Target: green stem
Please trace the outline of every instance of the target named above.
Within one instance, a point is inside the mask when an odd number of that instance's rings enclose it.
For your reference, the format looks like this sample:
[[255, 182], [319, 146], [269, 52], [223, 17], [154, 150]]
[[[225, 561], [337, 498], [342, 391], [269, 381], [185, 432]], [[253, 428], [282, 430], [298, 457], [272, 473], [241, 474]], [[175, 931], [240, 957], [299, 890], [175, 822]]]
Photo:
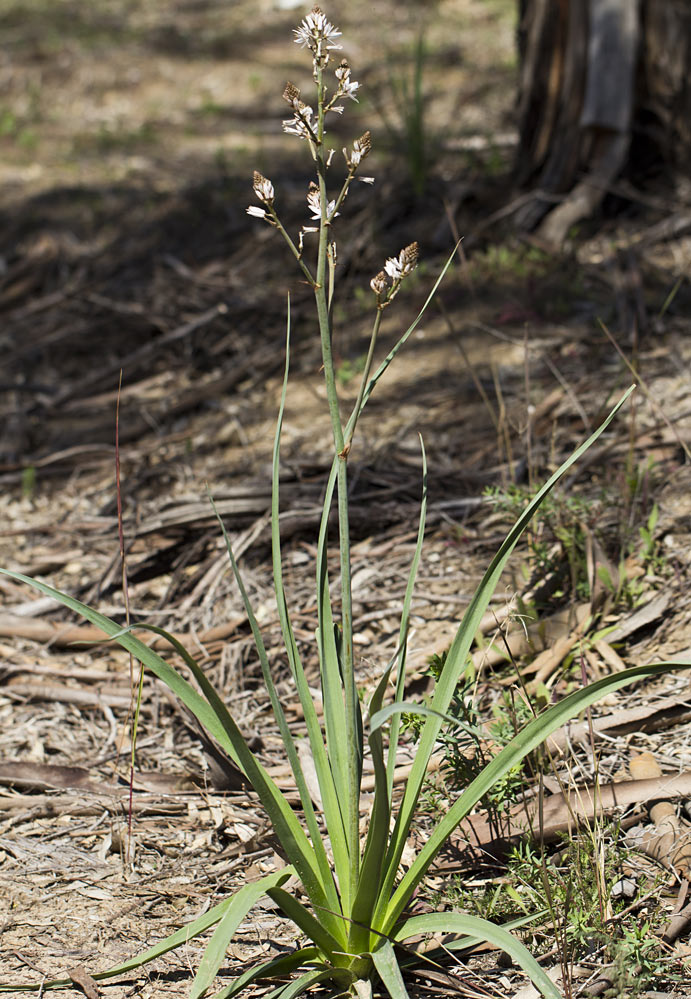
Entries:
[[378, 334], [381, 324], [383, 312], [383, 308], [378, 306], [370, 339], [370, 343], [364, 369], [362, 375], [358, 396], [350, 418], [347, 424], [345, 440], [345, 451], [349, 451], [360, 414], [366, 389], [371, 371]]
[[300, 251], [288, 233], [283, 226], [273, 206], [269, 205], [266, 208], [274, 224], [281, 234], [295, 257], [297, 262], [302, 270], [310, 285], [315, 287], [315, 279], [307, 266], [304, 262]]
[[344, 449], [344, 435], [340, 414], [332, 352], [331, 329], [326, 286], [326, 274], [329, 227], [327, 216], [326, 166], [323, 151], [324, 122], [325, 118], [323, 72], [320, 67], [317, 72], [318, 112], [316, 154], [321, 210], [321, 218], [316, 276], [314, 290], [320, 333], [325, 382], [335, 450], [338, 460], [337, 478], [341, 585], [341, 614], [342, 632], [341, 663], [345, 702], [348, 786], [348, 815], [346, 832], [348, 845], [350, 884], [341, 888], [351, 900], [355, 897], [359, 876], [359, 814], [361, 755], [359, 744], [360, 733], [357, 723], [358, 703], [354, 672], [350, 551], [348, 503], [347, 454]]

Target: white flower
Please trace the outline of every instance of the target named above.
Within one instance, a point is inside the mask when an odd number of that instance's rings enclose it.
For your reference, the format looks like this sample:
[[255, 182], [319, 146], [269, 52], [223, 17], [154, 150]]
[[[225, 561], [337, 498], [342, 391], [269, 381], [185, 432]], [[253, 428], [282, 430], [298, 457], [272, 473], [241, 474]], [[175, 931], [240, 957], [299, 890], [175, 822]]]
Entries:
[[266, 211], [262, 208], [255, 206], [249, 206], [246, 211], [251, 216], [262, 219], [266, 219]]
[[295, 42], [303, 47], [307, 46], [319, 56], [322, 52], [322, 45], [325, 41], [327, 49], [340, 49], [340, 45], [334, 43], [334, 39], [342, 34], [328, 20], [319, 7], [315, 6], [312, 10], [303, 20], [300, 26], [293, 32], [296, 36]]
[[401, 267], [398, 261], [394, 258], [388, 258], [385, 264], [385, 270], [387, 275], [393, 280], [399, 279], [402, 275]]
[[385, 271], [393, 281], [399, 280], [411, 273], [417, 264], [419, 252], [418, 242], [414, 242], [405, 247], [399, 254], [397, 258], [388, 258], [385, 264]]
[[347, 61], [344, 58], [339, 66], [334, 72], [339, 82], [337, 96], [347, 96], [353, 100], [357, 101], [355, 94], [359, 88], [360, 84], [350, 80], [351, 69]]
[[293, 134], [305, 138], [311, 135], [311, 124], [314, 113], [313, 109], [309, 106], [300, 101], [296, 104], [296, 113], [293, 118], [282, 121], [283, 130], [288, 134]]
[[[307, 197], [308, 208], [312, 214], [311, 218], [317, 221], [321, 221], [322, 217], [321, 212], [321, 205], [320, 192], [318, 186], [313, 182], [311, 182]], [[335, 200], [327, 202], [326, 215], [327, 222], [334, 217]], [[337, 215], [341, 213], [335, 213]]]
[[346, 96], [357, 102], [357, 99], [355, 95], [360, 86], [359, 82], [353, 81], [351, 83], [350, 79], [343, 81], [340, 87], [340, 93], [344, 96]]
[[369, 185], [373, 185], [375, 182], [375, 178], [373, 177], [368, 176], [366, 177], [358, 177], [357, 179], [361, 182]]
[[283, 120], [282, 124], [283, 130], [286, 134], [293, 134], [300, 137], [305, 138], [310, 134], [308, 129], [303, 121], [300, 118], [296, 117], [292, 119]]

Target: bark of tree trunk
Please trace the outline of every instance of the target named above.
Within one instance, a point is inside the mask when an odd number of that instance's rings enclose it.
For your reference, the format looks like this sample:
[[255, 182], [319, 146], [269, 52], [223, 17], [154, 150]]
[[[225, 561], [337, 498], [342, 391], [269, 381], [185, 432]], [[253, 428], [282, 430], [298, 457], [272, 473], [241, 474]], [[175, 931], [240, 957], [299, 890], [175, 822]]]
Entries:
[[635, 182], [652, 147], [664, 164], [690, 172], [691, 156], [691, 0], [519, 0], [518, 43], [520, 66], [518, 114], [519, 140], [514, 174], [519, 187], [536, 192], [516, 216], [519, 226], [536, 230], [547, 243], [561, 244], [573, 224], [594, 212], [615, 178], [626, 170]]

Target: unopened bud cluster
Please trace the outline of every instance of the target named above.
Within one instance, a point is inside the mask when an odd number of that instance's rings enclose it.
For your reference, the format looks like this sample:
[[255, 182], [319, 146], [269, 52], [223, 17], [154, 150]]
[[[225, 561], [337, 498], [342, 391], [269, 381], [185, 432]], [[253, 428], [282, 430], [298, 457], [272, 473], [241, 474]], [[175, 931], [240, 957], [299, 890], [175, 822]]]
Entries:
[[380, 271], [370, 282], [370, 287], [377, 297], [379, 307], [383, 307], [391, 301], [397, 292], [403, 279], [414, 270], [417, 264], [419, 255], [419, 246], [416, 241], [403, 248], [397, 257], [388, 258], [385, 264], [384, 270]]
[[343, 148], [343, 153], [348, 169], [354, 171], [369, 153], [371, 149], [371, 134], [368, 129], [359, 139], [354, 140], [352, 151], [348, 152], [347, 148]]
[[274, 196], [274, 188], [272, 182], [257, 171], [254, 171], [253, 178], [253, 189], [257, 198], [265, 205], [265, 209], [257, 206], [251, 206], [247, 208], [247, 213], [252, 216], [266, 221], [273, 226], [277, 226], [277, 219], [273, 208]]

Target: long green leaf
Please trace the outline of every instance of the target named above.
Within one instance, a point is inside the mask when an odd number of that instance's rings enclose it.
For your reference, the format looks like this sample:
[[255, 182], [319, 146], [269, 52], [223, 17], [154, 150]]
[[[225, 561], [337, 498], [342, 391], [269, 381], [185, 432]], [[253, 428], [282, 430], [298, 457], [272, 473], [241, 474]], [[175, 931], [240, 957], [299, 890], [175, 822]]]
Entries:
[[211, 999], [230, 999], [241, 992], [249, 985], [257, 981], [268, 979], [275, 979], [287, 976], [301, 968], [319, 961], [319, 953], [316, 947], [311, 946], [301, 948], [289, 954], [284, 954], [247, 970], [232, 983], [215, 994]]
[[[160, 656], [133, 635], [131, 630], [123, 627], [87, 605], [47, 584], [20, 573], [0, 568], [0, 573], [24, 583], [53, 598], [89, 621], [131, 653], [165, 683], [186, 705], [195, 715], [201, 723], [223, 746], [236, 763], [241, 766], [233, 747], [229, 744], [224, 732], [213, 710], [200, 694], [174, 669]], [[135, 628], [142, 628], [147, 626], [136, 625]]]
[[[401, 955], [399, 962], [400, 968], [413, 967], [418, 967], [428, 962], [435, 966], [441, 961], [443, 962], [449, 951], [470, 951], [486, 941], [481, 937], [464, 935], [455, 936], [450, 939], [445, 938], [438, 948], [432, 948], [421, 953], [412, 948], [405, 948], [405, 953]], [[501, 928], [508, 932], [527, 926], [549, 915], [549, 909], [542, 909], [506, 922], [501, 924]]]
[[402, 879], [389, 905], [382, 932], [388, 933], [401, 915], [409, 899], [438, 852], [456, 827], [486, 793], [511, 769], [517, 765], [552, 733], [603, 696], [641, 679], [648, 679], [672, 670], [691, 669], [691, 660], [674, 662], [665, 662], [636, 667], [605, 677], [569, 695], [529, 723], [487, 764], [483, 770], [461, 794], [443, 817]]
[[[382, 735], [379, 729], [370, 730], [369, 741], [375, 776], [375, 790], [367, 837], [360, 870], [357, 890], [352, 909], [352, 922], [349, 935], [348, 952], [359, 953], [370, 950], [370, 929], [372, 914], [381, 886], [381, 860], [386, 852], [389, 834], [391, 803], [384, 756]], [[388, 684], [393, 661], [379, 681], [370, 702], [370, 712], [377, 713], [380, 709]]]
[[345, 707], [330, 595], [327, 559], [327, 536], [329, 519], [337, 477], [335, 459], [326, 486], [318, 537], [316, 574], [317, 592], [318, 629], [317, 635], [320, 655], [320, 670], [328, 751], [338, 792], [344, 804], [348, 786], [347, 769], [347, 753], [343, 738], [343, 714]]
[[[322, 735], [291, 624], [283, 582], [280, 531], [280, 447], [290, 364], [290, 297], [288, 299], [284, 377], [283, 381], [272, 456], [272, 494], [271, 511], [272, 557], [275, 593], [280, 624], [291, 671], [298, 690], [320, 786], [323, 806], [327, 815], [339, 814], [337, 799], [326, 757]], [[294, 742], [271, 677], [269, 683], [272, 696], [272, 705], [279, 724], [299, 792], [310, 835], [320, 868], [323, 883], [328, 886], [329, 905], [335, 911], [339, 911], [340, 903], [313, 806]]]
[[225, 957], [228, 946], [237, 929], [257, 900], [272, 888], [284, 882], [288, 876], [284, 870], [245, 885], [234, 893], [227, 906], [226, 910], [205, 950], [190, 991], [190, 999], [198, 999], [205, 994], [215, 977]]
[[[409, 573], [402, 610], [399, 634], [399, 646], [395, 700], [401, 701], [405, 687], [407, 643], [410, 609], [422, 550], [426, 520], [427, 502], [427, 466], [424, 442], [420, 436], [423, 479], [418, 531], [415, 550]], [[389, 753], [387, 765], [387, 775], [389, 798], [392, 793], [399, 734], [399, 719], [397, 718], [392, 725], [389, 735]]]
[[361, 769], [361, 749], [359, 745], [351, 746], [344, 737], [346, 701], [331, 603], [327, 559], [328, 525], [336, 483], [339, 459], [335, 457], [325, 491], [318, 538], [316, 576], [318, 621], [317, 639], [320, 663], [320, 674], [328, 755], [339, 806], [339, 816], [333, 820], [337, 835], [333, 835], [330, 817], [326, 817], [334, 855], [334, 863], [338, 871], [344, 911], [350, 914], [353, 898], [350, 873], [351, 849], [347, 836], [350, 790], [349, 753], [357, 753], [359, 758], [358, 765]]
[[384, 940], [377, 949], [373, 950], [371, 955], [376, 970], [391, 999], [409, 999], [393, 946], [389, 940]]
[[[280, 446], [287, 390], [290, 359], [290, 299], [288, 309], [285, 368], [272, 456], [272, 499], [271, 508], [272, 558], [275, 594], [282, 633], [292, 675], [294, 679], [302, 708], [320, 789], [325, 819], [331, 841], [336, 873], [340, 884], [348, 884], [348, 863], [345, 833], [336, 782], [325, 749], [323, 736], [297, 646], [289, 614], [283, 581], [280, 530]], [[284, 718], [282, 732], [300, 794], [311, 838], [315, 848], [324, 883], [329, 885], [329, 907], [336, 912], [342, 907], [336, 891], [309, 793], [287, 724]], [[283, 711], [271, 681], [274, 709], [280, 724]], [[291, 744], [290, 749], [286, 742], [286, 737]]]
[[[483, 615], [496, 588], [508, 560], [520, 537], [542, 502], [563, 475], [603, 433], [633, 391], [633, 385], [622, 397], [599, 428], [566, 460], [539, 491], [517, 521], [496, 553], [470, 603], [447, 655], [446, 661], [436, 686], [431, 708], [442, 716], [446, 713], [466, 662], [469, 651]], [[387, 899], [393, 887], [419, 795], [442, 722], [438, 714], [428, 717], [423, 727], [386, 860], [386, 871], [380, 904], [375, 915], [374, 928], [381, 929], [385, 918], [384, 914], [388, 906]]]
[[322, 920], [317, 918], [293, 895], [279, 887], [269, 889], [267, 893], [280, 908], [319, 949], [327, 959], [332, 960], [334, 953], [342, 949], [340, 940], [337, 939], [324, 928]]
[[410, 918], [396, 928], [395, 939], [399, 942], [419, 934], [443, 932], [455, 932], [486, 940], [506, 952], [527, 974], [546, 999], [563, 999], [559, 991], [527, 949], [520, 941], [505, 929], [482, 918], [461, 913], [431, 913]]
[[[262, 999], [294, 999], [298, 996], [303, 994], [314, 986], [324, 982], [333, 981], [334, 977], [332, 970], [322, 970], [317, 969], [307, 972], [294, 981], [286, 984], [268, 993]], [[343, 986], [349, 984], [349, 980], [343, 976], [336, 976], [343, 979]], [[339, 995], [345, 990], [339, 988]]]
[[[295, 868], [311, 900], [326, 911], [330, 909], [330, 904], [315, 861], [314, 851], [298, 819], [282, 793], [248, 747], [246, 741], [215, 690], [197, 663], [174, 637], [154, 626], [140, 625], [156, 633], [165, 635], [192, 670], [207, 699], [202, 698], [187, 681], [155, 652], [115, 622], [74, 598], [46, 584], [19, 573], [0, 568], [0, 573], [28, 584], [80, 614], [115, 640], [168, 685], [241, 768], [252, 784], [269, 816], [275, 831]], [[344, 927], [339, 923], [339, 932], [344, 933]]]

